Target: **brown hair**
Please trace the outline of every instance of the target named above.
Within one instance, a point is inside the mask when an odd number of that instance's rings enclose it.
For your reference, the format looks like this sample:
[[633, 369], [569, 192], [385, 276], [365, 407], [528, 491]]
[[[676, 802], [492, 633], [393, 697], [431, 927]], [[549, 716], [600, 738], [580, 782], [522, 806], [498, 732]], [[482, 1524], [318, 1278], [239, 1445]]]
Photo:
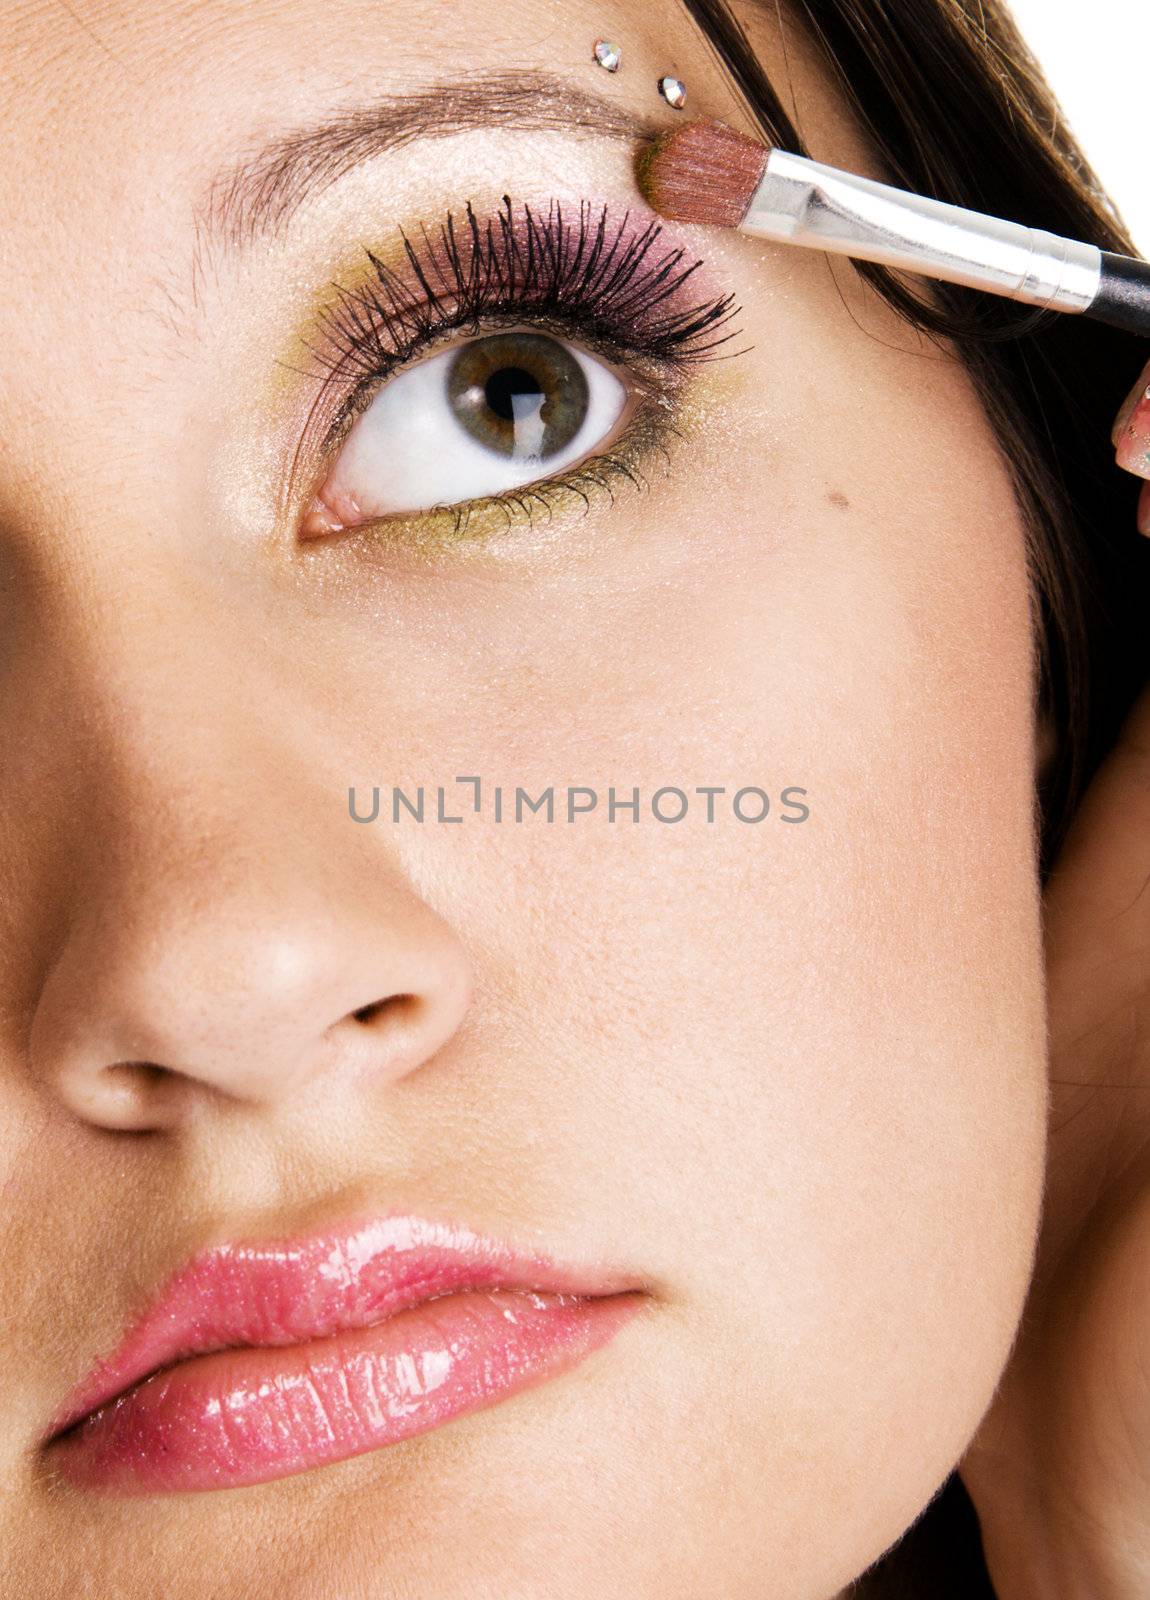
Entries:
[[[1115, 467], [1109, 437], [1112, 420], [1148, 354], [1134, 336], [1075, 316], [1036, 312], [947, 283], [920, 289], [868, 262], [854, 266], [908, 321], [952, 342], [969, 370], [1011, 471], [1026, 521], [1038, 650], [1039, 711], [1059, 733], [1059, 747], [1037, 787], [1044, 880], [1086, 782], [1111, 744], [1123, 715], [1147, 677], [1146, 601], [1150, 596], [1150, 544], [1135, 533], [1136, 481]], [[849, 113], [855, 117], [895, 184], [1126, 254], [1133, 250], [1123, 224], [1082, 155], [1026, 46], [999, 0], [787, 0], [787, 7], [824, 56]], [[683, 0], [769, 143], [808, 153], [727, 0]], [[775, 9], [779, 0], [749, 0]]]
[[[1026, 520], [1038, 659], [1038, 707], [1058, 733], [1058, 748], [1035, 788], [1044, 882], [1078, 800], [1147, 676], [1150, 543], [1135, 533], [1136, 481], [1115, 467], [1109, 437], [1113, 418], [1148, 354], [1135, 337], [1071, 315], [1024, 311], [1010, 303], [944, 283], [917, 290], [880, 267], [858, 262], [857, 269], [903, 317], [952, 342], [971, 376], [1000, 443]], [[999, 0], [787, 0], [787, 9], [820, 50], [842, 96], [895, 184], [1126, 254], [1133, 250], [1125, 228], [1078, 148], [1030, 53]], [[854, 1600], [993, 1600], [973, 1508], [954, 1475], [900, 1543], [851, 1588]], [[767, 142], [808, 153], [727, 0], [683, 0], [743, 98]], [[780, 0], [746, 0], [778, 10]]]

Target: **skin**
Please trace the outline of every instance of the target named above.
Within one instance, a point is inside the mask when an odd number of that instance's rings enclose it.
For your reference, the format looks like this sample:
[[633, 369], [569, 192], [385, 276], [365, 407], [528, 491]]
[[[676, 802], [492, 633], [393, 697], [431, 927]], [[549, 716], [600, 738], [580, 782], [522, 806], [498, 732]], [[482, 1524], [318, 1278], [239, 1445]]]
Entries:
[[[1150, 1398], [1146, 1378], [1146, 1330], [1150, 1320], [1150, 1186], [1148, 1182], [1150, 1059], [1150, 904], [1150, 694], [1145, 692], [1129, 713], [1115, 747], [1086, 795], [1047, 888], [1044, 911], [1049, 1007], [1051, 1106], [1047, 1185], [1041, 1244], [1021, 1335], [990, 1410], [962, 1466], [963, 1477], [976, 1503], [995, 1591], [1011, 1600], [1036, 1600], [1053, 1593], [1071, 1600], [1138, 1600], [1150, 1582]], [[1148, 365], [1120, 410], [1113, 436], [1119, 465], [1150, 480], [1150, 458], [1128, 425], [1150, 382]], [[1139, 504], [1139, 527], [1148, 529], [1146, 483]]]
[[[380, 92], [399, 94], [507, 63], [564, 72], [582, 88], [669, 125], [654, 79], [677, 71], [697, 112], [738, 119], [728, 90], [676, 6], [472, 5], [465, 36], [443, 6], [79, 2], [67, 10], [0, 4], [6, 54], [0, 475], [1, 715], [20, 759], [0, 764], [0, 1184], [4, 1192], [0, 1552], [5, 1588], [27, 1596], [421, 1599], [627, 1593], [662, 1600], [826, 1600], [897, 1539], [969, 1447], [1007, 1360], [1030, 1277], [1045, 1173], [1046, 1043], [1032, 795], [1035, 761], [1031, 630], [1021, 522], [993, 436], [959, 364], [900, 324], [843, 264], [702, 229], [667, 229], [739, 303], [739, 356], [695, 369], [681, 395], [680, 435], [648, 484], [492, 538], [427, 550], [414, 537], [298, 539], [309, 493], [284, 481], [314, 390], [288, 368], [333, 276], [463, 201], [587, 199], [643, 214], [625, 141], [500, 127], [403, 147], [350, 174], [244, 257], [196, 253], [193, 212], [214, 172], [259, 138]], [[51, 1411], [170, 1273], [207, 1242], [298, 1232], [364, 1209], [440, 1215], [563, 1259], [623, 1267], [648, 1289], [647, 1309], [606, 1349], [565, 1377], [392, 1448], [265, 1486], [182, 1497], [98, 1500], [54, 1481], [39, 1445]], [[809, 822], [643, 824], [354, 826], [348, 784], [450, 783], [459, 771], [523, 786], [803, 785]], [[820, 158], [874, 170], [799, 39], [755, 17], [756, 41]], [[589, 43], [610, 28], [627, 50], [616, 78], [589, 63]], [[351, 1014], [394, 993], [420, 1001], [365, 1028]]]
[[1143, 695], [1086, 798], [1048, 888], [1052, 1082], [1049, 1187], [1041, 1249], [1022, 1334], [992, 1406], [962, 1466], [979, 1514], [995, 1591], [1011, 1600], [1035, 1600], [1053, 1593], [1071, 1600], [1138, 1600], [1150, 1579], [1150, 1516], [1146, 1510], [1150, 1414], [1145, 1367], [1150, 1210], [1146, 1170], [1150, 1138], [1146, 976], [1150, 939], [1145, 887], [1150, 871], [1150, 697]]

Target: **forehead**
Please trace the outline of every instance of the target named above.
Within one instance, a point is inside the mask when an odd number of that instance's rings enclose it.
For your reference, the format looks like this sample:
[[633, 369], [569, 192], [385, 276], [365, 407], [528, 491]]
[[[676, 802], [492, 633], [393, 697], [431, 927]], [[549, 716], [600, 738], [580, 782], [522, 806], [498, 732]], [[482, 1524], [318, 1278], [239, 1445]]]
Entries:
[[[39, 0], [0, 0], [0, 38], [4, 39], [0, 95], [5, 161], [0, 177], [5, 217], [16, 222], [31, 211], [45, 224], [56, 199], [83, 200], [85, 211], [129, 197], [156, 214], [161, 193], [178, 200], [217, 163], [264, 132], [373, 95], [404, 95], [457, 84], [475, 72], [545, 70], [607, 99], [674, 120], [654, 88], [664, 72], [687, 80], [693, 111], [737, 116], [738, 103], [680, 0], [620, 0], [607, 17], [595, 0], [196, 0]], [[784, 44], [776, 7], [744, 2], [739, 8], [775, 78], [803, 78], [802, 39], [789, 21]], [[623, 50], [622, 70], [610, 75], [592, 63], [592, 45], [606, 31]]]
[[[478, 107], [475, 81], [502, 74], [505, 118], [529, 121], [541, 104], [528, 81], [515, 93], [513, 79], [545, 73], [575, 96], [595, 97], [624, 117], [663, 127], [677, 117], [656, 94], [659, 76], [672, 72], [688, 84], [689, 112], [740, 120], [741, 104], [680, 0], [619, 0], [608, 19], [593, 0], [117, 0], [0, 0], [4, 68], [0, 76], [0, 216], [0, 261], [10, 285], [44, 307], [48, 288], [82, 257], [86, 296], [106, 272], [122, 284], [164, 279], [195, 266], [190, 256], [207, 198], [216, 197], [237, 167], [252, 165], [266, 142], [382, 99], [424, 101], [423, 126], [402, 135], [412, 147], [450, 132], [452, 99], [469, 95]], [[822, 149], [823, 158], [859, 157], [823, 73], [811, 61], [795, 23], [780, 24], [778, 7], [742, 0], [736, 9], [808, 143], [829, 137], [839, 149]], [[563, 106], [561, 94], [551, 96], [550, 125], [575, 137], [603, 130], [611, 114]], [[592, 46], [606, 30], [623, 51], [622, 70], [610, 75], [593, 62]]]
[[[107, 440], [95, 441], [101, 418], [119, 453], [159, 461], [167, 444], [183, 445], [196, 361], [204, 368], [198, 396], [212, 427], [214, 340], [228, 336], [228, 320], [255, 341], [253, 305], [272, 309], [268, 291], [288, 297], [294, 274], [300, 296], [331, 275], [327, 249], [347, 248], [363, 233], [355, 207], [375, 225], [419, 218], [449, 169], [461, 202], [475, 186], [496, 195], [529, 177], [537, 194], [610, 191], [625, 204], [639, 201], [630, 172], [629, 127], [668, 125], [679, 117], [656, 93], [659, 76], [670, 72], [687, 82], [690, 113], [739, 119], [739, 101], [679, 0], [620, 0], [608, 19], [593, 0], [68, 0], [0, 0], [4, 69], [0, 79], [0, 266], [6, 289], [0, 300], [0, 501], [16, 480], [69, 481], [115, 471]], [[242, 285], [232, 249], [204, 230], [204, 218], [236, 173], [258, 169], [263, 149], [383, 101], [401, 109], [422, 105], [422, 138], [409, 128], [380, 167], [345, 174], [333, 163], [332, 209], [307, 213], [315, 248], [286, 254], [278, 238], [260, 255], [249, 249]], [[754, 4], [743, 13], [767, 70], [815, 143], [829, 129], [823, 159], [859, 160], [844, 123], [792, 27], [781, 40], [774, 8]], [[473, 130], [456, 140], [448, 169], [449, 109], [462, 97], [472, 101]], [[608, 74], [591, 59], [595, 39], [608, 31], [624, 52], [621, 70]], [[281, 191], [317, 175], [305, 149]], [[535, 92], [532, 74], [548, 74], [550, 99]], [[492, 75], [501, 75], [505, 91], [490, 97]], [[518, 118], [536, 133], [503, 131]]]
[[624, 69], [612, 76], [592, 63], [592, 45], [603, 29], [602, 8], [576, 0], [322, 0], [76, 0], [64, 4], [0, 1], [4, 64], [0, 87], [4, 147], [23, 170], [51, 177], [103, 175], [96, 192], [107, 193], [113, 177], [202, 166], [235, 136], [369, 95], [415, 92], [477, 72], [523, 67], [547, 69], [614, 99], [656, 103], [650, 67], [666, 72], [702, 56], [696, 33], [678, 0], [657, 0], [616, 10], [625, 41]]
[[[698, 108], [730, 114], [730, 95], [678, 0], [623, 5], [615, 14], [625, 52], [623, 70], [612, 76], [592, 62], [592, 45], [603, 29], [602, 9], [583, 0], [370, 0], [70, 0], [69, 4], [0, 0], [4, 69], [0, 77], [0, 216], [0, 261], [24, 313], [68, 302], [81, 265], [85, 298], [111, 273], [124, 296], [187, 265], [205, 195], [236, 166], [251, 162], [266, 141], [380, 100], [424, 99], [423, 132], [442, 137], [449, 120], [438, 113], [485, 76], [547, 73], [576, 93], [599, 96], [608, 106], [666, 121], [675, 114], [659, 101], [654, 85], [662, 71], [689, 75]], [[565, 117], [556, 101], [553, 122], [575, 136], [593, 131], [594, 115]], [[531, 112], [530, 84], [517, 97], [508, 90], [505, 114]]]

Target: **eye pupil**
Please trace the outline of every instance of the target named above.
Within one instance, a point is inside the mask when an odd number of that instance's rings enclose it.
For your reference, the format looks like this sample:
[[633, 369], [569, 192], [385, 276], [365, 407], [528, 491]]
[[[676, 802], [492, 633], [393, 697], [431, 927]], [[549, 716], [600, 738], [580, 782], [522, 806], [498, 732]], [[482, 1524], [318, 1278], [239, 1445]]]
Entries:
[[584, 371], [574, 353], [556, 338], [529, 332], [510, 332], [472, 340], [456, 352], [447, 375], [447, 394], [456, 419], [474, 440], [499, 456], [540, 462], [568, 447], [582, 429], [590, 411], [590, 390]]
[[487, 405], [502, 420], [514, 423], [524, 410], [522, 397], [531, 396], [538, 404], [534, 409], [545, 402], [546, 395], [535, 375], [521, 367], [507, 366], [493, 373], [484, 386], [484, 395]]

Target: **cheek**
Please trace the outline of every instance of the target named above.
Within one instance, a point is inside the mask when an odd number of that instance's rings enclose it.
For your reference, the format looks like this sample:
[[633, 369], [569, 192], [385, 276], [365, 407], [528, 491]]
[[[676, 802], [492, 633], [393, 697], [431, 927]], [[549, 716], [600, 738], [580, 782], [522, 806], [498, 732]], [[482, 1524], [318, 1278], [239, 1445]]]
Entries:
[[[698, 1097], [689, 1134], [671, 1100], [661, 1127], [674, 1164], [707, 1161], [715, 1205], [697, 1233], [685, 1217], [680, 1271], [710, 1323], [716, 1357], [729, 1352], [730, 1285], [738, 1283], [742, 1380], [756, 1395], [739, 1426], [780, 1487], [779, 1548], [811, 1534], [832, 1487], [846, 1527], [873, 1530], [876, 1553], [914, 1515], [955, 1460], [989, 1400], [1016, 1324], [1030, 1266], [1041, 1186], [1045, 1081], [1038, 898], [1034, 864], [1031, 639], [1023, 534], [1005, 475], [957, 393], [944, 435], [897, 430], [868, 429], [869, 470], [843, 471], [844, 429], [829, 461], [808, 450], [802, 479], [774, 475], [770, 551], [693, 611], [694, 636], [712, 640], [711, 734], [740, 771], [758, 768], [764, 788], [803, 783], [813, 812], [802, 828], [761, 830], [691, 864], [691, 884], [664, 908], [678, 926], [657, 960], [665, 1002], [692, 1046], [677, 1058]], [[755, 495], [731, 529], [745, 553]], [[832, 505], [829, 485], [842, 486], [850, 506]]]
[[[597, 1216], [606, 1252], [641, 1261], [660, 1289], [662, 1316], [623, 1372], [624, 1404], [609, 1425], [642, 1469], [644, 1507], [664, 1525], [684, 1525], [684, 1505], [719, 1521], [696, 1535], [725, 1552], [731, 1593], [761, 1567], [762, 1551], [829, 1593], [897, 1537], [953, 1466], [988, 1402], [1015, 1328], [1028, 1275], [1042, 1179], [1044, 1063], [1038, 900], [1033, 858], [1031, 644], [1023, 533], [1008, 482], [965, 384], [944, 368], [926, 396], [892, 367], [865, 423], [840, 387], [820, 396], [803, 451], [789, 452], [760, 416], [756, 469], [742, 470], [720, 451], [686, 498], [637, 512], [627, 540], [535, 579], [415, 584], [395, 614], [443, 648], [439, 672], [406, 684], [405, 778], [433, 783], [467, 771], [512, 790], [589, 785], [601, 796], [594, 818], [406, 833], [407, 868], [475, 948], [481, 988], [468, 1038], [468, 1073], [444, 1098], [462, 1144], [493, 1124], [513, 1170], [529, 1173], [536, 1217]], [[656, 823], [648, 799], [664, 784], [688, 790], [692, 806], [681, 824]], [[729, 799], [750, 784], [772, 797], [763, 823], [737, 822]], [[608, 788], [641, 790], [641, 821], [604, 816]], [[809, 819], [783, 823], [779, 797], [789, 785], [805, 788]], [[712, 825], [695, 790], [724, 786]], [[466, 617], [444, 646], [444, 618]]]
[[[515, 983], [553, 1060], [556, 1040], [572, 1074], [559, 1092], [563, 1125], [577, 1131], [558, 1155], [569, 1184], [582, 1164], [620, 1173], [621, 1151], [631, 1236], [643, 1235], [683, 1314], [655, 1413], [680, 1416], [723, 1437], [750, 1469], [740, 1479], [746, 1525], [772, 1524], [767, 1549], [804, 1561], [831, 1494], [845, 1539], [871, 1542], [869, 1560], [907, 1525], [954, 1463], [988, 1402], [1021, 1312], [1042, 1184], [1044, 1047], [1037, 887], [1034, 868], [1031, 639], [1023, 532], [1004, 472], [956, 388], [943, 444], [871, 433], [870, 469], [844, 478], [807, 454], [805, 473], [794, 481], [775, 475], [769, 517], [759, 496], [728, 487], [723, 522], [728, 563], [667, 577], [630, 616], [569, 655], [587, 713], [545, 718], [539, 727], [554, 777], [641, 787], [758, 784], [776, 798], [787, 785], [802, 785], [812, 814], [802, 825], [740, 825], [723, 808], [714, 827], [625, 822], [553, 841], [533, 855], [539, 928], [559, 928], [562, 960], [546, 941], [518, 949]], [[723, 1460], [691, 1461], [692, 1489]], [[858, 1542], [831, 1554], [857, 1571]], [[828, 484], [842, 484], [850, 505], [828, 500]], [[688, 1490], [667, 1472], [667, 1498]]]

